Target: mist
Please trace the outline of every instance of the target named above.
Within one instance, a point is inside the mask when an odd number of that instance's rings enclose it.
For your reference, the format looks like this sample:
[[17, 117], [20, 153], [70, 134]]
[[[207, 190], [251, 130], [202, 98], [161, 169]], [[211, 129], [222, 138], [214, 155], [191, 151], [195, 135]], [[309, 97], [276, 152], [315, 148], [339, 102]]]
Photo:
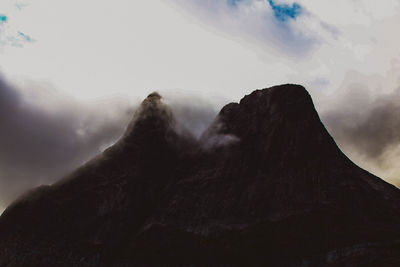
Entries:
[[[0, 135], [0, 211], [21, 194], [27, 190], [40, 185], [54, 183], [114, 143], [123, 135], [139, 104], [139, 100], [129, 101], [122, 97], [114, 97], [89, 101], [75, 99], [43, 83], [28, 82], [18, 85], [9, 82], [0, 75], [0, 121], [2, 128]], [[353, 82], [344, 83], [342, 89], [329, 96], [318, 94], [311, 92], [323, 122], [342, 150], [357, 164], [392, 183], [400, 185], [400, 167], [397, 161], [400, 157], [400, 115], [400, 85], [394, 90], [379, 91], [368, 87], [367, 78], [350, 75]], [[217, 135], [218, 129], [217, 115], [220, 109], [233, 99], [196, 94], [181, 90], [161, 90], [162, 102], [169, 106], [177, 122], [177, 131], [188, 132], [203, 145], [205, 149], [227, 145], [240, 141], [237, 137]], [[208, 128], [212, 123], [216, 129]]]
[[395, 84], [390, 87], [385, 87], [386, 77], [362, 75], [356, 72], [350, 72], [344, 82], [342, 88], [330, 96], [321, 97], [320, 102], [320, 112], [321, 118], [327, 128], [333, 136], [335, 140], [346, 155], [361, 167], [394, 184], [400, 188], [400, 166], [399, 162], [400, 156], [400, 84]]
[[[4, 77], [0, 76], [0, 121], [2, 128], [0, 135], [0, 212], [15, 199], [26, 191], [37, 186], [56, 182], [113, 144], [123, 135], [140, 104], [139, 100], [129, 101], [122, 97], [114, 97], [89, 101], [78, 100], [59, 92], [55, 88], [45, 84], [31, 81], [18, 85], [8, 82]], [[177, 133], [185, 131], [197, 139], [213, 121], [216, 117], [219, 110], [227, 100], [223, 98], [210, 98], [180, 90], [162, 91], [162, 101], [169, 106], [177, 122]]]
[[50, 184], [56, 181], [69, 172], [103, 150], [117, 140], [122, 133], [133, 112], [131, 105], [122, 99], [97, 100], [89, 103], [85, 103], [69, 97], [44, 84], [29, 83], [19, 87], [7, 82], [4, 77], [0, 77], [0, 122], [1, 126], [0, 139], [0, 211], [8, 204], [19, 195], [28, 189], [43, 184]]

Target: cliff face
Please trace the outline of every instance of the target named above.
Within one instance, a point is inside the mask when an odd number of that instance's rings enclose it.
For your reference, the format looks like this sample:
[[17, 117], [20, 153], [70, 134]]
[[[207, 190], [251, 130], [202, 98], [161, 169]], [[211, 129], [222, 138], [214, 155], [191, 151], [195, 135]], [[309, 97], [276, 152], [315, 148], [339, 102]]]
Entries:
[[10, 206], [0, 218], [0, 266], [98, 266], [207, 265], [336, 266], [400, 266], [400, 190], [356, 166], [340, 151], [320, 120], [307, 91], [299, 85], [283, 85], [255, 91], [239, 102], [226, 105], [198, 142], [187, 134], [178, 133], [175, 121], [168, 107], [163, 104], [160, 96], [154, 93], [144, 100], [122, 139], [101, 155], [55, 185], [38, 188], [22, 197]]

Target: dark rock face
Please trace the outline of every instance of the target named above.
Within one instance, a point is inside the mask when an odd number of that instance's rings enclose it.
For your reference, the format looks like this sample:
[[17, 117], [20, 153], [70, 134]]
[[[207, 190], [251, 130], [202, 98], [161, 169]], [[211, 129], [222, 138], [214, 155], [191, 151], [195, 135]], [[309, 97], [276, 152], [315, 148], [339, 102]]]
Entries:
[[157, 93], [152, 93], [142, 104], [123, 138], [101, 155], [55, 185], [41, 187], [25, 195], [11, 205], [0, 218], [0, 266], [221, 266], [400, 266], [400, 190], [356, 166], [340, 151], [320, 120], [307, 91], [299, 85], [283, 85], [261, 90], [257, 90], [243, 98], [239, 103], [227, 104], [198, 142], [188, 134], [177, 133], [174, 118]]

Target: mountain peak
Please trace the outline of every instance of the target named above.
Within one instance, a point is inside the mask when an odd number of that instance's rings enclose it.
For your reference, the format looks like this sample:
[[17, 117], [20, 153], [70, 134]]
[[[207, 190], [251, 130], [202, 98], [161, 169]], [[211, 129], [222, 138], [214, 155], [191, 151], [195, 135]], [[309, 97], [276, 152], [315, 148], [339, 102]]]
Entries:
[[255, 116], [270, 116], [279, 113], [306, 111], [316, 114], [312, 99], [308, 92], [303, 86], [294, 84], [285, 84], [276, 86], [268, 88], [256, 90], [242, 98], [239, 103], [242, 107], [254, 113]]
[[152, 99], [161, 100], [162, 96], [156, 91], [152, 92], [152, 93], [148, 95], [146, 99]]
[[151, 118], [156, 119], [156, 118], [170, 122], [174, 121], [172, 114], [172, 112], [170, 108], [162, 102], [162, 96], [156, 92], [154, 92], [146, 96], [148, 97], [144, 99], [139, 107], [135, 113], [133, 117], [133, 122], [144, 119]]
[[[292, 84], [284, 84], [269, 88], [256, 90], [242, 98], [239, 103], [232, 103], [225, 106], [220, 112], [216, 121], [218, 128], [218, 134], [231, 135], [238, 137], [242, 141], [241, 143], [253, 146], [259, 150], [262, 146], [270, 155], [286, 157], [289, 155], [295, 157], [303, 153], [311, 153], [316, 156], [323, 151], [335, 154], [341, 154], [334, 141], [327, 131], [322, 123], [314, 106], [311, 96], [303, 86]], [[287, 151], [285, 148], [289, 145], [297, 149]], [[213, 124], [211, 127], [216, 128]]]
[[156, 92], [153, 92], [144, 99], [139, 107], [134, 114], [130, 124], [129, 124], [122, 140], [131, 139], [131, 136], [139, 134], [142, 132], [145, 136], [151, 133], [161, 135], [165, 134], [167, 132], [172, 131], [176, 123], [175, 119], [169, 106], [168, 106], [162, 102], [162, 96]]
[[261, 266], [364, 266], [372, 262], [374, 266], [400, 266], [400, 190], [361, 169], [349, 161], [340, 151], [320, 120], [307, 91], [300, 85], [285, 84], [255, 91], [236, 103], [226, 104], [204, 137], [214, 149], [201, 150], [176, 132], [175, 120], [169, 107], [164, 104], [160, 95], [155, 92], [146, 97], [136, 112], [125, 136], [99, 159], [78, 169], [67, 182], [47, 187], [30, 194], [26, 201], [19, 201], [0, 216], [0, 266], [176, 266], [180, 265], [209, 266]]
[[294, 84], [283, 84], [277, 85], [272, 87], [261, 89], [254, 90], [253, 92], [246, 96], [240, 101], [246, 101], [253, 98], [260, 98], [266, 100], [277, 102], [281, 104], [290, 103], [298, 99], [309, 98], [311, 101], [311, 98], [308, 92], [302, 85]]
[[[242, 98], [239, 103], [231, 103], [225, 106], [220, 112], [220, 116], [225, 117], [232, 116], [232, 113], [238, 112], [239, 109], [245, 110], [245, 112], [249, 113], [248, 117], [263, 117], [266, 121], [271, 116], [277, 113], [285, 113], [284, 115], [287, 116], [286, 113], [299, 112], [303, 113], [307, 110], [309, 116], [312, 113], [317, 115], [313, 103], [311, 96], [303, 86], [294, 84], [285, 84], [276, 86], [268, 88], [256, 90]], [[315, 115], [312, 119], [316, 119]]]

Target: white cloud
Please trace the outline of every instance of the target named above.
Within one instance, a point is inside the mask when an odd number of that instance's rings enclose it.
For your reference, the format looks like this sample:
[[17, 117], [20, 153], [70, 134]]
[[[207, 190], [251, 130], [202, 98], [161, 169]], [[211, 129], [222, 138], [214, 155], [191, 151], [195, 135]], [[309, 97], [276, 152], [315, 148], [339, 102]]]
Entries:
[[39, 0], [22, 10], [13, 20], [12, 26], [33, 37], [37, 41], [21, 49], [7, 46], [0, 55], [0, 66], [4, 72], [15, 79], [22, 76], [51, 82], [61, 90], [66, 90], [78, 97], [90, 98], [116, 93], [144, 97], [148, 92], [156, 89], [183, 88], [188, 90], [212, 92], [234, 99], [238, 98], [251, 88], [262, 87], [283, 82], [295, 82], [307, 85], [310, 90], [322, 90], [313, 85], [325, 86], [324, 90], [333, 91], [338, 88], [348, 70], [358, 70], [363, 73], [376, 73], [383, 74], [390, 69], [391, 60], [399, 56], [400, 39], [395, 32], [400, 19], [396, 0], [375, 8], [371, 2], [355, 1], [339, 1], [335, 2], [303, 0], [296, 1], [303, 7], [303, 13], [296, 20], [290, 19], [283, 23], [276, 20], [270, 7], [265, 1], [247, 0], [236, 7], [228, 6], [224, 0], [213, 1], [183, 0], [134, 2], [125, 0], [107, 1], [83, 1]]
[[[34, 38], [36, 42], [21, 49], [7, 46], [0, 55], [0, 66], [4, 72], [15, 79], [22, 76], [51, 82], [58, 88], [68, 91], [78, 97], [93, 97], [118, 93], [144, 97], [148, 92], [156, 89], [179, 88], [198, 91], [214, 92], [233, 99], [238, 98], [250, 88], [263, 87], [282, 82], [297, 82], [307, 85], [310, 90], [322, 90], [313, 85], [325, 86], [324, 90], [331, 92], [339, 88], [348, 70], [357, 70], [366, 74], [383, 74], [390, 70], [392, 58], [399, 58], [400, 40], [395, 31], [400, 19], [398, 1], [386, 1], [382, 5], [372, 1], [333, 1], [297, 0], [303, 11], [295, 20], [289, 19], [283, 23], [276, 20], [273, 11], [267, 2], [259, 0], [243, 0], [235, 7], [229, 6], [225, 0], [184, 0], [132, 2], [127, 0], [105, 1], [89, 0], [85, 1], [38, 0], [19, 12], [14, 10], [8, 24]], [[276, 4], [292, 4], [293, 1], [281, 1]], [[8, 4], [6, 11], [15, 7]], [[6, 6], [1, 2], [0, 9]]]
[[[320, 69], [321, 65], [330, 70], [326, 75], [336, 76], [331, 83], [331, 90], [337, 90], [347, 71], [354, 69], [367, 73], [384, 73], [390, 68], [391, 60], [399, 57], [400, 38], [396, 35], [396, 26], [400, 21], [399, 1], [390, 1], [383, 3], [367, 1], [330, 1], [302, 0], [297, 1], [305, 11], [295, 20], [290, 20], [284, 26], [271, 23], [274, 18], [270, 7], [263, 1], [258, 0], [246, 1], [234, 8], [230, 8], [225, 3], [225, 8], [221, 8], [226, 1], [214, 1], [214, 8], [210, 8], [211, 3], [207, 1], [205, 6], [202, 1], [183, 1], [175, 0], [194, 14], [194, 9], [204, 9], [199, 12], [202, 19], [210, 21], [217, 27], [234, 35], [251, 36], [265, 42], [255, 44], [253, 39], [248, 40], [263, 53], [272, 54], [275, 60], [272, 64], [276, 62], [284, 62], [298, 72], [301, 79], [306, 83], [311, 81], [306, 73], [300, 70], [312, 71], [316, 68]], [[292, 53], [300, 53], [299, 46], [308, 45], [305, 50], [309, 49], [310, 53], [301, 58], [293, 57]], [[284, 51], [270, 50], [275, 41], [277, 46], [284, 47]], [[296, 38], [288, 39], [282, 38], [287, 32]], [[224, 17], [222, 23], [216, 18]], [[278, 1], [288, 3], [293, 3], [293, 1]], [[310, 40], [310, 42], [301, 42], [305, 40]], [[215, 8], [220, 11], [215, 12]]]
[[[78, 97], [96, 97], [109, 94], [120, 93], [143, 97], [151, 90], [163, 88], [189, 88], [193, 90], [211, 92], [215, 90], [226, 92], [235, 97], [241, 96], [245, 88], [254, 87], [257, 80], [257, 87], [265, 84], [265, 75], [275, 68], [266, 66], [265, 61], [259, 58], [252, 49], [213, 31], [191, 18], [181, 14], [179, 10], [160, 1], [149, 0], [141, 3], [121, 0], [111, 2], [90, 0], [82, 2], [78, 1], [40, 0], [21, 11], [22, 16], [14, 23], [26, 26], [25, 31], [35, 38], [36, 42], [21, 49], [6, 47], [0, 57], [0, 64], [4, 72], [15, 79], [24, 76], [50, 82], [62, 90], [66, 90]], [[234, 77], [241, 77], [240, 81]]]
[[[143, 99], [150, 91], [175, 88], [201, 92], [212, 97], [221, 96], [229, 100], [237, 100], [252, 89], [290, 82], [303, 84], [310, 90], [320, 111], [339, 106], [334, 97], [340, 91], [352, 91], [346, 79], [355, 71], [363, 77], [359, 82], [375, 90], [375, 97], [399, 86], [399, 75], [394, 71], [400, 59], [400, 37], [396, 31], [400, 22], [400, 8], [398, 0], [389, 0], [382, 2], [370, 0], [340, 0], [332, 1], [310, 0], [297, 0], [303, 11], [296, 19], [277, 20], [272, 9], [267, 2], [259, 0], [242, 0], [237, 6], [229, 6], [225, 0], [153, 0], [139, 1], [117, 0], [113, 1], [99, 0], [36, 0], [21, 10], [15, 9], [10, 0], [0, 2], [0, 11], [10, 16], [9, 26], [33, 37], [36, 41], [21, 48], [5, 46], [0, 53], [0, 68], [12, 81], [19, 81], [21, 77], [45, 81], [79, 98], [93, 98], [113, 94], [127, 95]], [[275, 0], [276, 4], [294, 4], [292, 0]], [[376, 79], [364, 77], [381, 77]]]

